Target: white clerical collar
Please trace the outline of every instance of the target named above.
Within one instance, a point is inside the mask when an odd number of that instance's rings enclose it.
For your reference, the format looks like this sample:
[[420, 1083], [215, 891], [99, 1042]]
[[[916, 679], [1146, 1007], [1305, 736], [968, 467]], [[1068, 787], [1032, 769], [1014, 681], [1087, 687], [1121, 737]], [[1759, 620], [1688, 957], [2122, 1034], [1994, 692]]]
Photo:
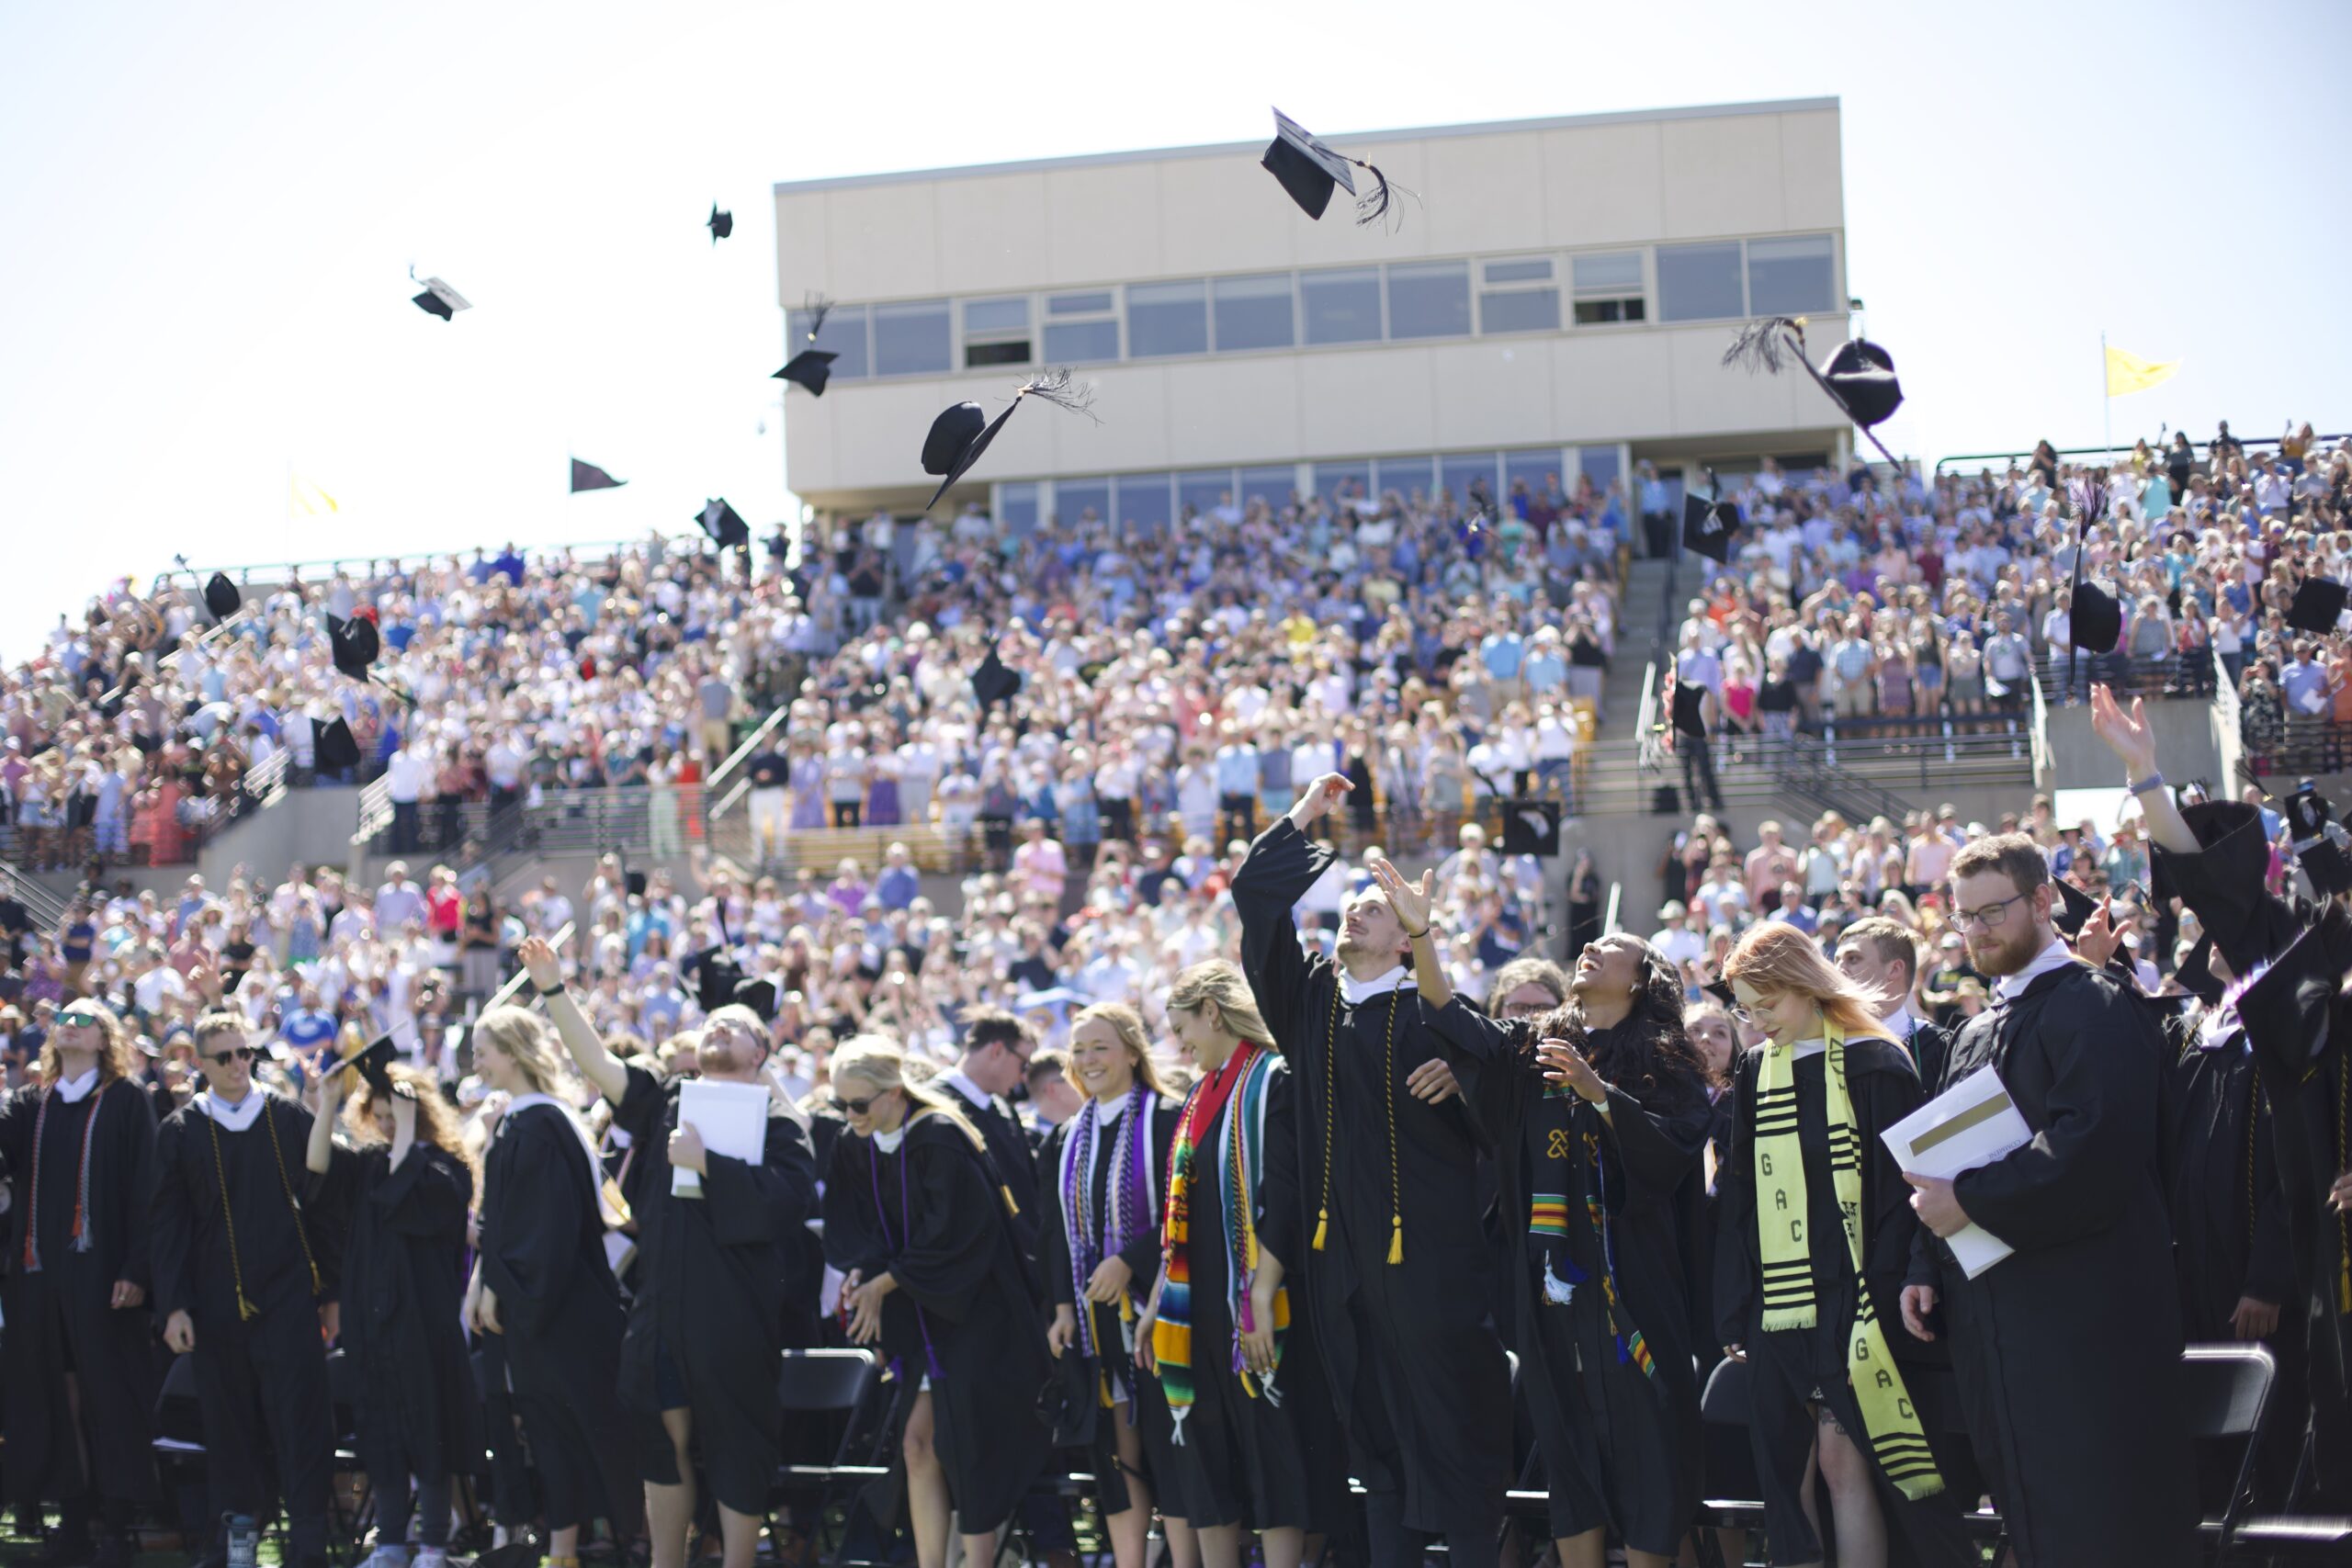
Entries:
[[204, 1096], [191, 1102], [218, 1125], [232, 1132], [243, 1132], [248, 1129], [260, 1115], [267, 1097], [266, 1091], [254, 1085], [242, 1100], [233, 1103], [224, 1100], [217, 1091], [208, 1089]]
[[993, 1110], [993, 1098], [962, 1073], [958, 1072], [944, 1076], [943, 1081], [954, 1089], [976, 1109]]
[[1351, 1006], [1360, 1005], [1366, 999], [1411, 987], [1414, 983], [1411, 971], [1406, 965], [1398, 964], [1367, 979], [1359, 980], [1343, 968], [1338, 972], [1342, 1000]]
[[73, 1078], [60, 1079], [54, 1086], [54, 1091], [68, 1104], [77, 1103], [89, 1095], [96, 1087], [100, 1071], [96, 1065]]
[[2073, 952], [2053, 934], [2052, 938], [2027, 965], [2014, 974], [1998, 977], [1996, 987], [2004, 1001], [2014, 1000], [2041, 975], [2078, 962]]
[[1919, 1026], [1918, 1021], [1904, 1005], [1897, 1008], [1895, 1011], [1879, 1020], [1882, 1027], [1895, 1041], [1907, 1043]]
[[886, 1132], [878, 1130], [872, 1134], [872, 1140], [876, 1147], [883, 1153], [896, 1153], [903, 1141], [908, 1128], [903, 1122], [899, 1127]]
[[1825, 1053], [1826, 1049], [1826, 1037], [1815, 1037], [1795, 1043], [1792, 1048], [1794, 1060], [1802, 1060]]

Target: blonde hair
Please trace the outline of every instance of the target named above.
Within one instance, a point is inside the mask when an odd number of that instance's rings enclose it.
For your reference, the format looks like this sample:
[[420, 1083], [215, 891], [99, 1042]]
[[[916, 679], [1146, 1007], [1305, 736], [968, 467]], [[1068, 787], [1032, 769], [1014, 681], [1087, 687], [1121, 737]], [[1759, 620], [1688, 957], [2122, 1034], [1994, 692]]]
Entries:
[[1817, 1007], [1826, 1020], [1837, 1024], [1846, 1036], [1887, 1037], [1876, 1011], [1885, 998], [1858, 985], [1823, 957], [1814, 941], [1792, 924], [1776, 921], [1754, 928], [1736, 946], [1722, 968], [1725, 983], [1743, 980], [1759, 993], [1802, 996]]
[[1168, 1092], [1150, 1051], [1148, 1033], [1139, 1014], [1128, 1004], [1114, 1001], [1090, 1005], [1074, 1014], [1069, 1021], [1073, 1037], [1079, 1025], [1097, 1019], [1110, 1025], [1126, 1050], [1136, 1079], [1154, 1095], [1164, 1095]]
[[1242, 1039], [1272, 1050], [1275, 1040], [1259, 1008], [1242, 969], [1228, 959], [1205, 960], [1181, 972], [1171, 986], [1164, 1006], [1170, 1012], [1202, 1013], [1214, 1006], [1217, 1026]]
[[[122, 1019], [108, 1007], [95, 998], [73, 998], [58, 1009], [60, 1015], [78, 1003], [95, 1010], [103, 1042], [96, 1055], [100, 1087], [132, 1077], [133, 1037]], [[62, 1079], [62, 1057], [56, 1037], [57, 1028], [53, 1022], [43, 1043], [37, 1063], [37, 1075], [45, 1085], [54, 1086]]]
[[520, 1007], [502, 1006], [485, 1010], [473, 1028], [478, 1049], [481, 1042], [492, 1043], [512, 1059], [533, 1091], [559, 1096], [566, 1076], [559, 1050], [550, 1032], [535, 1014]]
[[923, 1113], [940, 1116], [958, 1128], [986, 1161], [989, 1157], [987, 1144], [976, 1126], [961, 1110], [942, 1094], [910, 1077], [905, 1052], [886, 1037], [858, 1034], [842, 1045], [832, 1055], [829, 1074], [835, 1081], [846, 1077], [880, 1092], [898, 1090], [910, 1101], [908, 1122]]

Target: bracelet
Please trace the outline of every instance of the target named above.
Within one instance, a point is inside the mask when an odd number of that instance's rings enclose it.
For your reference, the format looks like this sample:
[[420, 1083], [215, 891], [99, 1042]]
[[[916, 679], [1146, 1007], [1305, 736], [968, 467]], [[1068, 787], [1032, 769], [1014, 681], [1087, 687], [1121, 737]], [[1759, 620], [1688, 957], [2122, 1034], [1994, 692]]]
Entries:
[[2136, 796], [2165, 786], [2166, 782], [2160, 769], [2140, 782], [2128, 784], [2128, 793]]
[[548, 998], [564, 992], [565, 987], [560, 982], [556, 986], [548, 987], [540, 987], [534, 984], [533, 988], [537, 995], [542, 998]]
[[1419, 932], [1407, 931], [1409, 941], [1419, 941], [1428, 936], [1431, 928], [1426, 925]]

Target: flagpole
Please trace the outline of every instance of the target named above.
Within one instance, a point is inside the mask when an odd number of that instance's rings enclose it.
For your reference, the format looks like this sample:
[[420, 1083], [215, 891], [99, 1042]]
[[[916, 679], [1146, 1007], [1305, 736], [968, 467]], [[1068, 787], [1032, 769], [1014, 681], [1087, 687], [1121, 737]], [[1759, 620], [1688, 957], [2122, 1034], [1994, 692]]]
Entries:
[[2103, 463], [2111, 462], [2112, 453], [2111, 424], [2111, 384], [2109, 367], [2107, 341], [2103, 329], [2100, 334], [2101, 355], [2103, 427]]

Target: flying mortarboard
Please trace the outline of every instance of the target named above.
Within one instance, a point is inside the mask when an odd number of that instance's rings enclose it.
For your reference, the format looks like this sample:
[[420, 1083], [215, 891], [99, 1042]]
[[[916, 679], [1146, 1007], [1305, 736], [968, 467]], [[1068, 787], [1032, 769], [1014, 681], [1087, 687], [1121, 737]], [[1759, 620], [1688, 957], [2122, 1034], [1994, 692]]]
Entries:
[[1560, 805], [1551, 800], [1513, 799], [1505, 808], [1502, 851], [1507, 855], [1529, 854], [1547, 859], [1560, 853], [1559, 830]]
[[322, 724], [312, 718], [314, 766], [322, 772], [338, 772], [356, 767], [360, 761], [359, 748], [346, 722], [341, 716]]
[[1819, 369], [1815, 367], [1805, 351], [1803, 317], [1770, 316], [1745, 325], [1724, 353], [1723, 364], [1778, 374], [1792, 361], [1804, 369], [1893, 465], [1901, 466], [1875, 434], [1873, 427], [1890, 418], [1904, 400], [1891, 355], [1881, 345], [1858, 338], [1842, 344]]
[[571, 461], [570, 492], [574, 494], [585, 491], [616, 488], [625, 485], [628, 481], [616, 479], [599, 466], [573, 457]]
[[2347, 602], [2347, 590], [2345, 584], [2329, 579], [2313, 577], [2306, 579], [2296, 591], [2287, 615], [2287, 622], [2292, 627], [2317, 635], [2327, 635], [2335, 631]]
[[749, 547], [751, 534], [746, 523], [722, 497], [707, 501], [706, 506], [697, 515], [697, 521], [707, 534], [723, 549], [729, 547]]
[[714, 203], [706, 225], [711, 232], [714, 245], [719, 241], [730, 237], [732, 230], [732, 218], [731, 211], [723, 210]]
[[242, 606], [242, 594], [236, 585], [223, 573], [216, 571], [205, 585], [203, 592], [204, 604], [217, 621], [225, 621]]
[[924, 509], [927, 513], [976, 463], [1024, 398], [1032, 396], [1069, 411], [1090, 414], [1094, 394], [1091, 386], [1075, 385], [1070, 369], [1050, 369], [1017, 388], [1012, 402], [990, 422], [978, 403], [961, 402], [943, 412], [934, 421], [922, 448], [922, 464], [925, 473], [940, 476], [942, 481]]
[[733, 989], [733, 1002], [748, 1008], [764, 1022], [773, 1022], [776, 1008], [777, 993], [774, 982], [766, 979], [740, 980]]
[[1704, 983], [1701, 988], [1703, 993], [1715, 1000], [1728, 1011], [1739, 1006], [1735, 989], [1729, 983], [1720, 980]]
[[421, 309], [446, 321], [452, 321], [456, 312], [470, 309], [470, 302], [439, 277], [430, 276], [419, 279], [412, 268], [411, 278], [421, 285], [422, 290], [412, 301]]
[[2081, 889], [2062, 878], [2053, 882], [2059, 902], [2052, 909], [2052, 923], [2060, 933], [2071, 941], [2078, 937], [2084, 926], [2098, 909], [2100, 904]]
[[[1261, 161], [1309, 219], [1319, 220], [1327, 209], [1335, 186], [1345, 188], [1357, 202], [1358, 224], [1372, 223], [1385, 215], [1391, 205], [1391, 186], [1384, 174], [1371, 164], [1339, 153], [1275, 108], [1275, 135]], [[1358, 196], [1351, 170], [1361, 167], [1374, 177], [1374, 189]]]
[[1741, 520], [1736, 503], [1728, 500], [1710, 501], [1696, 493], [1685, 493], [1682, 540], [1684, 547], [1722, 563], [1727, 563]]
[[2105, 654], [2112, 652], [2120, 638], [2122, 620], [2119, 602], [2096, 583], [2086, 579], [2073, 593], [2069, 622], [2072, 645], [2092, 654]]
[[373, 622], [360, 615], [345, 620], [330, 615], [327, 618], [332, 659], [336, 671], [354, 680], [367, 680], [369, 675], [369, 668], [381, 650], [379, 632]]
[[1671, 707], [1672, 727], [1676, 733], [1702, 740], [1707, 737], [1703, 708], [1707, 689], [1702, 685], [1678, 680], [1675, 683]]
[[1023, 689], [1023, 678], [1003, 663], [993, 643], [971, 676], [974, 692], [984, 716], [990, 706], [1007, 702]]
[[332, 1064], [321, 1073], [322, 1077], [345, 1069], [356, 1069], [364, 1082], [379, 1092], [392, 1092], [393, 1086], [388, 1069], [397, 1051], [393, 1040], [388, 1035], [376, 1040], [347, 1057]]
[[810, 320], [804, 338], [808, 345], [770, 378], [784, 379], [803, 386], [814, 395], [821, 396], [829, 378], [831, 364], [838, 357], [837, 354], [814, 348], [814, 343], [831, 308], [831, 301], [816, 296], [805, 306]]

